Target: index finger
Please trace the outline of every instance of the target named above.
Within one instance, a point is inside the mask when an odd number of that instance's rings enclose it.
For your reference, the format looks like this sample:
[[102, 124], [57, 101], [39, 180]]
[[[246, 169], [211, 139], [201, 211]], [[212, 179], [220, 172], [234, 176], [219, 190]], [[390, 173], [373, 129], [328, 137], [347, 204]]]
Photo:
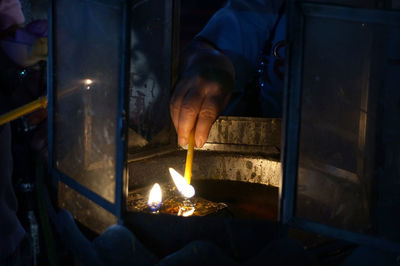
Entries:
[[216, 96], [208, 96], [204, 101], [199, 112], [198, 118], [195, 131], [195, 143], [198, 148], [202, 147], [207, 140], [211, 127], [220, 112], [220, 107], [221, 101], [220, 97]]
[[175, 127], [176, 131], [178, 131], [179, 125], [179, 119], [181, 107], [184, 98], [187, 92], [190, 85], [190, 80], [186, 79], [184, 79], [179, 81], [175, 87], [175, 89], [170, 101], [170, 112], [171, 118]]
[[189, 90], [183, 101], [181, 106], [178, 124], [178, 131], [177, 129], [178, 137], [178, 141], [179, 145], [184, 146], [188, 143], [188, 139], [190, 132], [194, 127], [198, 115], [201, 109], [202, 103], [203, 103], [204, 95], [202, 92], [202, 88], [200, 84], [196, 84], [195, 88]]

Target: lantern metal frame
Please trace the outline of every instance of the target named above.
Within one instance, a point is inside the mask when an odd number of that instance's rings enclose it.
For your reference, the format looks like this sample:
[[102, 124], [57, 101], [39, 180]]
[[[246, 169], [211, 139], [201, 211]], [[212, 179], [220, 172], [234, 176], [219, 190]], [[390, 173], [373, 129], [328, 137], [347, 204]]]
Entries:
[[[285, 105], [283, 147], [282, 157], [283, 175], [280, 197], [280, 220], [283, 225], [296, 227], [316, 233], [357, 243], [370, 245], [388, 250], [400, 252], [400, 244], [350, 231], [344, 230], [296, 217], [295, 213], [299, 146], [299, 136], [301, 116], [302, 76], [302, 71], [304, 35], [304, 18], [311, 16], [326, 18], [335, 18], [350, 21], [379, 23], [400, 26], [400, 12], [383, 10], [374, 10], [306, 3], [299, 3], [291, 0], [288, 9], [288, 44], [285, 83]], [[55, 57], [56, 52], [55, 41], [55, 0], [51, 0], [49, 4], [49, 35], [48, 50], [49, 56], [47, 72], [48, 100], [48, 124], [49, 170], [53, 178], [54, 186], [61, 182], [114, 215], [121, 225], [126, 211], [125, 204], [128, 191], [126, 147], [128, 98], [130, 45], [130, 10], [132, 1], [117, 0], [122, 4], [121, 50], [119, 63], [120, 67], [118, 93], [118, 104], [116, 133], [115, 198], [114, 203], [110, 202], [58, 170], [55, 164], [54, 155], [55, 97], [55, 85], [53, 73], [57, 64]]]
[[289, 45], [286, 56], [287, 60], [285, 82], [284, 108], [283, 151], [281, 158], [283, 169], [283, 176], [282, 185], [280, 193], [280, 220], [284, 227], [291, 226], [315, 233], [352, 242], [395, 252], [400, 252], [400, 243], [393, 242], [364, 234], [342, 229], [311, 221], [307, 219], [296, 217], [295, 210], [296, 203], [300, 133], [302, 98], [302, 84], [305, 22], [306, 17], [314, 17], [345, 20], [345, 21], [365, 23], [376, 23], [384, 25], [400, 26], [400, 12], [389, 10], [378, 10], [310, 3], [302, 3], [292, 0], [288, 7], [288, 38], [287, 42]]
[[115, 189], [115, 196], [114, 203], [110, 202], [81, 184], [72, 178], [66, 175], [57, 169], [54, 159], [54, 134], [55, 120], [54, 116], [55, 110], [55, 85], [53, 73], [57, 64], [55, 56], [56, 52], [55, 39], [55, 25], [57, 22], [55, 18], [55, 0], [49, 1], [49, 35], [48, 48], [49, 58], [47, 68], [48, 117], [48, 138], [49, 160], [49, 171], [53, 178], [53, 185], [56, 189], [59, 181], [63, 183], [88, 199], [92, 201], [112, 214], [117, 218], [119, 224], [123, 224], [123, 219], [125, 207], [125, 199], [127, 195], [127, 187], [126, 146], [127, 122], [129, 74], [130, 64], [129, 65], [130, 51], [130, 9], [132, 5], [132, 1], [119, 0], [122, 10], [120, 40], [121, 46], [120, 57], [120, 63], [118, 93], [116, 137]]

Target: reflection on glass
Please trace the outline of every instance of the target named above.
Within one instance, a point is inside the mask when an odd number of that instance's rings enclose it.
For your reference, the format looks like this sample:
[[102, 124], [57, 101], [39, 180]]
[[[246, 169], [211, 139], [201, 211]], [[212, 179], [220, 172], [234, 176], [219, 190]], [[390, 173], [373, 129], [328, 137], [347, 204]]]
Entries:
[[119, 30], [121, 26], [121, 10], [118, 3], [106, 3], [90, 1], [64, 0], [57, 2], [56, 9], [57, 22], [55, 32], [55, 90], [56, 99], [55, 104], [55, 127], [54, 146], [56, 167], [63, 173], [71, 177], [84, 186], [111, 202], [115, 201], [115, 171], [116, 149], [117, 102], [119, 74], [120, 41]]
[[164, 12], [164, 8], [169, 11], [173, 3], [170, 1], [146, 1], [133, 6], [132, 11], [132, 21], [131, 40], [130, 83], [129, 124], [130, 128], [129, 137], [129, 148], [135, 150], [143, 147], [169, 143], [169, 98], [171, 87], [171, 51], [172, 14], [168, 12]]
[[[390, 192], [393, 188], [399, 189], [398, 176], [389, 165], [394, 158], [400, 158], [398, 140], [389, 145], [384, 144], [390, 139], [383, 137], [388, 129], [393, 132], [400, 129], [391, 122], [396, 104], [387, 99], [383, 100], [386, 95], [399, 95], [395, 88], [398, 78], [389, 62], [394, 54], [394, 46], [399, 44], [399, 28], [370, 23], [352, 22], [320, 18], [306, 18], [305, 44], [304, 49], [300, 143], [296, 216], [340, 228], [386, 237], [390, 239], [400, 239], [399, 227], [393, 222], [392, 211], [400, 209], [400, 200]], [[393, 156], [388, 161], [387, 153]]]

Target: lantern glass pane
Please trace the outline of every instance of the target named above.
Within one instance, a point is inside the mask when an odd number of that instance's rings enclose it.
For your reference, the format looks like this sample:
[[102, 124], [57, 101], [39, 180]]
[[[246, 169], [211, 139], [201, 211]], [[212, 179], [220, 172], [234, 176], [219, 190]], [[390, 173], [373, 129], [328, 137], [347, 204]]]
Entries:
[[54, 158], [56, 168], [90, 190], [111, 202], [115, 202], [116, 144], [116, 139], [119, 79], [120, 75], [122, 11], [119, 1], [65, 0], [59, 0], [55, 8], [55, 55], [54, 62], [55, 112], [54, 126], [55, 130], [54, 139]]
[[400, 23], [389, 25], [351, 20], [306, 16], [304, 28], [304, 49], [302, 71], [302, 99], [297, 190], [296, 216], [343, 229], [377, 236], [392, 240], [400, 240], [400, 228], [398, 224], [400, 217], [400, 170], [400, 118], [399, 114], [400, 92], [398, 86], [400, 79], [399, 51], [400, 39]]
[[169, 102], [171, 90], [171, 74], [173, 19], [173, 0], [166, 1], [140, 1], [132, 4], [131, 17], [131, 46], [130, 69], [129, 114], [129, 152], [134, 153], [144, 149], [162, 146], [170, 143], [170, 133], [173, 132], [170, 127]]

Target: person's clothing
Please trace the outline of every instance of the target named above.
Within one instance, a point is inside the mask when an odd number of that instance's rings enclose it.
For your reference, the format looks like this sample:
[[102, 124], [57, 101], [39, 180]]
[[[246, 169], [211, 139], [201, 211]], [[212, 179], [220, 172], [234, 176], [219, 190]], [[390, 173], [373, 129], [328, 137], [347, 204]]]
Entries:
[[[269, 39], [274, 27], [277, 26], [272, 41], [272, 48], [278, 43], [285, 40], [286, 24], [286, 20], [284, 15], [280, 18], [279, 13], [284, 1], [280, 0], [231, 0], [211, 18], [206, 26], [197, 36], [206, 39], [212, 43], [226, 55], [230, 58], [235, 67], [236, 75], [236, 84], [234, 93], [243, 95], [247, 85], [259, 71], [265, 81], [261, 87], [260, 96], [262, 115], [272, 117], [280, 117], [282, 112], [283, 70], [284, 65], [283, 60], [275, 57], [272, 50], [267, 52], [268, 61], [258, 70], [265, 45]], [[240, 115], [241, 108], [228, 107], [228, 115]], [[279, 55], [284, 56], [284, 50], [280, 48]]]
[[[0, 126], [0, 264], [8, 257], [15, 252], [25, 234], [25, 232], [16, 215], [17, 206], [17, 202], [12, 183], [12, 169], [13, 167], [11, 149], [11, 132], [10, 125], [8, 124]], [[23, 24], [25, 20], [19, 0], [0, 0], [0, 31], [2, 32], [12, 26]], [[3, 96], [0, 102], [3, 111], [7, 100]]]
[[0, 263], [14, 252], [26, 233], [25, 232], [16, 215], [17, 207], [17, 202], [12, 183], [11, 180], [13, 163], [12, 165], [11, 142], [11, 132], [10, 125], [7, 124], [0, 127]]
[[5, 260], [1, 261], [0, 260], [0, 265], [3, 266], [29, 266], [33, 265], [33, 255], [31, 251], [32, 249], [32, 244], [29, 235], [25, 235], [25, 237], [21, 240], [19, 245], [17, 249], [9, 256]]

